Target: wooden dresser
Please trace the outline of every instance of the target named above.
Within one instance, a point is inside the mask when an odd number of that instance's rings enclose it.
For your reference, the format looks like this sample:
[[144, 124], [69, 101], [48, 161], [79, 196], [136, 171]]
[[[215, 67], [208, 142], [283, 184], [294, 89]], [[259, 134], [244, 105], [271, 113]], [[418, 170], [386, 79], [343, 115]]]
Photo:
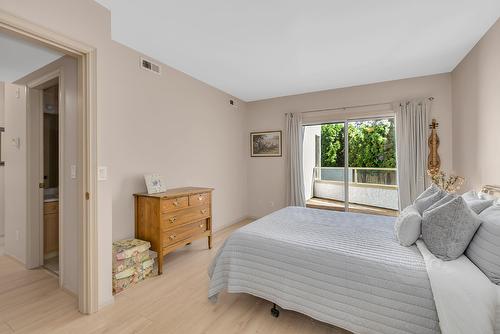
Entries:
[[212, 237], [212, 209], [211, 204], [212, 188], [185, 187], [185, 188], [170, 189], [163, 193], [151, 194], [134, 194], [135, 204], [135, 232], [136, 238], [148, 241], [152, 244], [151, 249], [158, 253], [158, 273], [163, 274], [163, 256], [200, 238], [208, 237], [208, 248], [211, 249]]

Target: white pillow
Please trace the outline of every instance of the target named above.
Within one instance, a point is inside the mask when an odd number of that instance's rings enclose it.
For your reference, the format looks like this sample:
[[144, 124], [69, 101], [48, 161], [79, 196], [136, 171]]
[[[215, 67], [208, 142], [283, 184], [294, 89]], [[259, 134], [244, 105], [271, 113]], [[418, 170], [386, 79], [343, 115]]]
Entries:
[[493, 205], [494, 201], [494, 197], [488, 194], [482, 192], [478, 193], [474, 191], [470, 191], [462, 195], [462, 197], [466, 202], [471, 210], [473, 210], [476, 214], [480, 214], [484, 210]]
[[401, 245], [408, 247], [414, 244], [421, 234], [421, 224], [422, 218], [418, 210], [414, 205], [410, 205], [402, 211], [396, 220], [394, 227], [395, 235]]

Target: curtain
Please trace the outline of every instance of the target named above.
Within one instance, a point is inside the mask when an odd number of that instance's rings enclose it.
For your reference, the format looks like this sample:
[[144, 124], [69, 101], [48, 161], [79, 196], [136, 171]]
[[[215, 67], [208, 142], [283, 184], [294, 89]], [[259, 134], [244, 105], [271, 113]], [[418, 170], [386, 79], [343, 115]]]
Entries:
[[428, 129], [430, 118], [431, 103], [427, 99], [422, 101], [403, 101], [395, 108], [396, 112], [396, 121], [398, 168], [399, 198], [400, 210], [401, 210], [412, 204], [418, 195], [424, 191], [428, 184], [427, 174], [426, 172], [427, 168], [428, 148], [427, 142], [428, 138]]
[[303, 171], [303, 138], [304, 136], [302, 122], [302, 113], [288, 113], [285, 115], [286, 119], [285, 133], [286, 175], [286, 203], [290, 206], [305, 206], [305, 193]]

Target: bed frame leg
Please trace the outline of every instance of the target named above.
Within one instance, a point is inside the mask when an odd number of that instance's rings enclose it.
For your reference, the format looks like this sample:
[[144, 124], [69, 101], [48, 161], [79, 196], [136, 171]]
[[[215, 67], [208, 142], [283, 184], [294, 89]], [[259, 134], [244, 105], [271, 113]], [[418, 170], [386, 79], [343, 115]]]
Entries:
[[275, 303], [273, 303], [273, 306], [271, 310], [271, 315], [276, 318], [278, 318], [280, 313], [278, 309], [277, 308]]

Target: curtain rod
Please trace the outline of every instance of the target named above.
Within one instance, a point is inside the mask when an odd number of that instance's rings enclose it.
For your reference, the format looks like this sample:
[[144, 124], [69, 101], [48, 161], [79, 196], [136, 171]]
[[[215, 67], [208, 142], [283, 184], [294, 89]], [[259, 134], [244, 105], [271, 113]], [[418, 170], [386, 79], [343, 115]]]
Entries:
[[[361, 105], [357, 105], [342, 107], [330, 108], [311, 110], [301, 112], [302, 114], [315, 112], [330, 111], [343, 110], [355, 108], [367, 107], [383, 105], [388, 104], [392, 104], [395, 102], [393, 101], [389, 101], [391, 102], [378, 103]], [[426, 98], [431, 102], [435, 100], [435, 98], [431, 96], [432, 97]]]

